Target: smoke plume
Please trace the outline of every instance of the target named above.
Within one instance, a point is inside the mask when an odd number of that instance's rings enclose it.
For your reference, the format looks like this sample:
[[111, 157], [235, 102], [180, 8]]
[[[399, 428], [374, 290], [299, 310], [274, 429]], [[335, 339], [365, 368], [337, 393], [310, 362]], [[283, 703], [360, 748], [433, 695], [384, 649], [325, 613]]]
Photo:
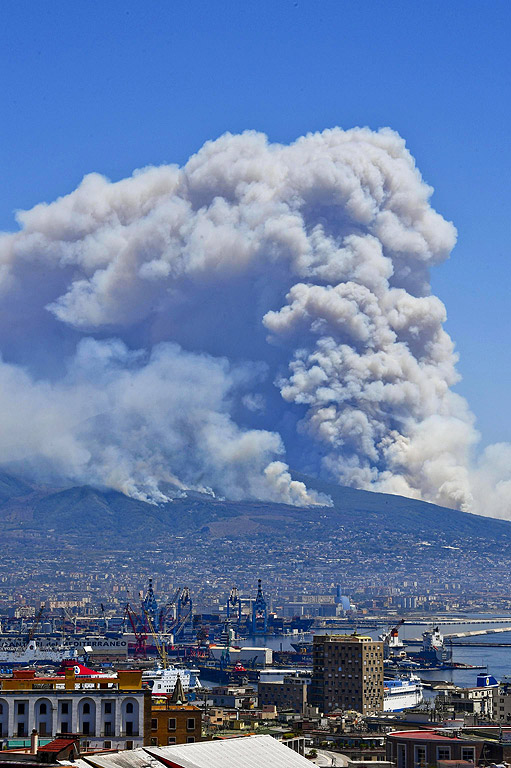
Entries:
[[20, 230], [0, 237], [0, 464], [25, 467], [35, 476], [116, 488], [132, 496], [158, 502], [183, 489], [207, 490], [234, 499], [264, 499], [303, 505], [329, 502], [290, 477], [288, 465], [358, 487], [402, 494], [485, 514], [510, 517], [511, 446], [492, 446], [477, 460], [478, 435], [467, 402], [451, 389], [458, 380], [453, 342], [443, 328], [446, 308], [430, 291], [429, 270], [450, 255], [457, 233], [429, 204], [432, 189], [424, 183], [403, 140], [392, 130], [334, 129], [300, 138], [289, 146], [269, 143], [264, 135], [250, 131], [209, 142], [183, 166], [148, 167], [117, 183], [92, 173], [69, 195], [17, 214]]

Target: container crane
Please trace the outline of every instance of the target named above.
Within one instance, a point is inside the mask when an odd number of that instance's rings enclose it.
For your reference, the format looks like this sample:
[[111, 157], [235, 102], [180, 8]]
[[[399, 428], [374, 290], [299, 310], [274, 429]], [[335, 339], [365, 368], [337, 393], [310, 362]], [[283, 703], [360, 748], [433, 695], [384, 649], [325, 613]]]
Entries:
[[[187, 621], [192, 615], [193, 604], [188, 587], [185, 587], [181, 592], [177, 604], [177, 617], [174, 633], [175, 637], [178, 637], [183, 630]], [[184, 609], [187, 609], [186, 614]]]
[[230, 594], [227, 603], [227, 619], [230, 620], [231, 618], [231, 612], [237, 612], [237, 620], [238, 628], [241, 624], [242, 608], [241, 599], [239, 595], [237, 587], [234, 585], [230, 592]]
[[[180, 592], [180, 588], [177, 588], [173, 596], [159, 612], [159, 617], [158, 621], [160, 633], [164, 630], [166, 620], [169, 615], [172, 608], [176, 606], [176, 602], [178, 598]], [[175, 624], [177, 617], [174, 617], [172, 621], [172, 628]]]

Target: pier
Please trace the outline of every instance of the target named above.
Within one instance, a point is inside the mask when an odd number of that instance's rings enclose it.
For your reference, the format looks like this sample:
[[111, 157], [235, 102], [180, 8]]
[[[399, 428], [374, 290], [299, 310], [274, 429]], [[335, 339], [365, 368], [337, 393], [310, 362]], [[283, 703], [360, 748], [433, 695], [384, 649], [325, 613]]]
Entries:
[[[511, 624], [504, 627], [492, 628], [453, 633], [443, 633], [445, 640], [451, 640], [470, 637], [483, 636], [507, 632], [511, 631]], [[422, 639], [418, 638], [414, 638], [412, 639], [403, 639], [404, 644], [422, 644]], [[479, 644], [483, 647], [490, 647], [493, 645], [501, 645], [504, 647], [508, 646], [511, 647], [511, 643], [494, 644]], [[455, 643], [455, 645], [460, 646], [463, 644], [461, 643]], [[476, 645], [475, 643], [465, 644], [468, 645]]]

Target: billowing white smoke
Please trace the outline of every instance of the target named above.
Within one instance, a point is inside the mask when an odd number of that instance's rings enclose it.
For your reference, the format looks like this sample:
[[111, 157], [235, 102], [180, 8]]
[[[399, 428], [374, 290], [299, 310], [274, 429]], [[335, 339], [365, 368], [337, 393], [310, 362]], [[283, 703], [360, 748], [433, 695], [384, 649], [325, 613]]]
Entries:
[[168, 482], [179, 488], [209, 488], [230, 498], [261, 498], [300, 504], [322, 503], [326, 500], [291, 479], [284, 461], [286, 447], [295, 467], [318, 470], [346, 484], [404, 494], [484, 513], [506, 516], [511, 512], [509, 494], [492, 488], [510, 474], [511, 447], [491, 447], [478, 468], [470, 469], [477, 436], [467, 403], [450, 389], [458, 379], [452, 341], [443, 329], [445, 310], [440, 300], [430, 295], [429, 268], [447, 258], [455, 242], [456, 230], [429, 206], [430, 188], [424, 184], [402, 139], [391, 130], [335, 129], [301, 138], [289, 146], [269, 144], [265, 136], [254, 131], [209, 142], [182, 167], [147, 168], [116, 184], [91, 173], [72, 194], [18, 215], [21, 230], [0, 238], [0, 347], [5, 359], [0, 368], [0, 463], [25, 462], [38, 474], [118, 488], [131, 495], [156, 501], [164, 499]]

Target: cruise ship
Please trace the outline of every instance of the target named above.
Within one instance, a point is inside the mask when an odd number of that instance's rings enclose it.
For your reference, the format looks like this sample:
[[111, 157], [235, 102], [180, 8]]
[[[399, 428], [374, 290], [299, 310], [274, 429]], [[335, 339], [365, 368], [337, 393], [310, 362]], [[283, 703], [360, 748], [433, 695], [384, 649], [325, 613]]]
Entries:
[[423, 687], [420, 679], [417, 675], [411, 674], [404, 677], [393, 679], [384, 680], [384, 711], [395, 712], [414, 707], [420, 704], [423, 699]]

